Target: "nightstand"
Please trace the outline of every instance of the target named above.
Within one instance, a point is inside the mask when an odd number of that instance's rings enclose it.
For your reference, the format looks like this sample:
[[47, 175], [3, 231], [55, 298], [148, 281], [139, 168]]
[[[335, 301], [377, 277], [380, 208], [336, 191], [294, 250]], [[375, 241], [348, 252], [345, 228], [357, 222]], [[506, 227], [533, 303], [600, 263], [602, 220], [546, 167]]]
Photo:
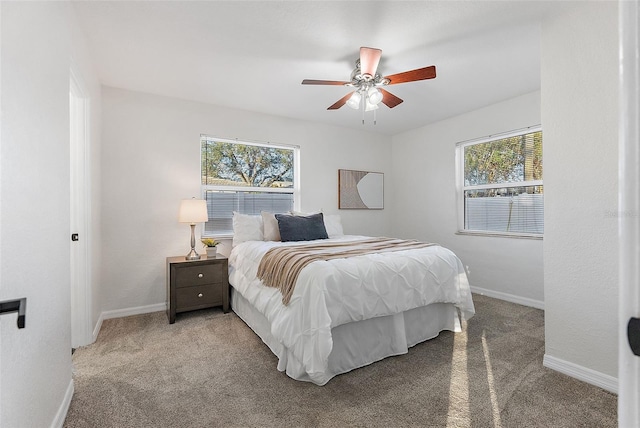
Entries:
[[218, 306], [222, 306], [224, 313], [228, 313], [229, 305], [228, 262], [227, 257], [219, 256], [212, 258], [203, 257], [199, 260], [186, 260], [184, 256], [166, 258], [167, 274], [167, 315], [171, 324], [175, 323], [176, 313], [184, 312]]

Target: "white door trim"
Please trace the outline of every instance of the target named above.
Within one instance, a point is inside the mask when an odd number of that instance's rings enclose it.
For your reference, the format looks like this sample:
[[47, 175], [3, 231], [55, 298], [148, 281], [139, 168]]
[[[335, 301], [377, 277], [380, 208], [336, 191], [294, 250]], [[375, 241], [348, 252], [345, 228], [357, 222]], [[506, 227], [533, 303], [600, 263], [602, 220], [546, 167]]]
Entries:
[[70, 70], [70, 211], [71, 233], [79, 233], [79, 241], [71, 243], [71, 331], [72, 348], [92, 343], [93, 339], [91, 324], [92, 295], [91, 290], [91, 257], [90, 253], [91, 245], [91, 239], [89, 226], [90, 210], [90, 176], [87, 172], [89, 156], [89, 116], [90, 110], [89, 99], [80, 75], [74, 62], [72, 60]]
[[620, 95], [619, 192], [619, 243], [620, 263], [619, 318], [618, 424], [622, 427], [640, 427], [640, 359], [631, 352], [627, 336], [627, 325], [630, 317], [640, 317], [640, 267], [638, 263], [640, 259], [640, 87], [640, 37], [639, 30], [640, 8], [637, 1], [618, 1], [620, 36], [619, 40], [620, 64]]

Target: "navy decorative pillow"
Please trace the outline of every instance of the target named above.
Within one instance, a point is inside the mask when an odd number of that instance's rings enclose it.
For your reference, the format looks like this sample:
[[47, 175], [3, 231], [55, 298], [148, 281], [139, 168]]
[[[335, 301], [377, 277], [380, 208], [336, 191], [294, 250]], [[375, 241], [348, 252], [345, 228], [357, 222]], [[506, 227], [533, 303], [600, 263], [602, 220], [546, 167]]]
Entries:
[[278, 224], [282, 242], [293, 241], [307, 241], [319, 239], [327, 239], [328, 235], [325, 226], [322, 212], [307, 216], [295, 216], [283, 214], [275, 214]]

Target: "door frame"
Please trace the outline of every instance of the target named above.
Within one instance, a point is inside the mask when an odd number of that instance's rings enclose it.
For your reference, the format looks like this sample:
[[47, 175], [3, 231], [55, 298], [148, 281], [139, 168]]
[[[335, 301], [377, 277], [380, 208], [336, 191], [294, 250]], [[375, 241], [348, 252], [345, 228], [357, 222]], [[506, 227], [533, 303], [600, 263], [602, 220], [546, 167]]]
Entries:
[[89, 149], [89, 124], [90, 111], [89, 98], [77, 66], [71, 60], [70, 73], [70, 227], [71, 233], [79, 233], [79, 241], [71, 242], [70, 250], [71, 298], [71, 347], [75, 348], [89, 344], [93, 342], [93, 336], [91, 322], [92, 296], [91, 289], [91, 236], [89, 227], [90, 209], [90, 177], [88, 173]]
[[618, 382], [618, 426], [640, 426], [640, 358], [631, 352], [627, 335], [627, 325], [631, 317], [640, 317], [640, 268], [637, 263], [640, 258], [640, 88], [640, 35], [639, 31], [640, 7], [637, 1], [631, 2], [622, 0], [618, 2], [619, 8], [619, 50], [620, 54], [619, 103], [619, 201], [619, 256], [620, 262], [619, 307]]

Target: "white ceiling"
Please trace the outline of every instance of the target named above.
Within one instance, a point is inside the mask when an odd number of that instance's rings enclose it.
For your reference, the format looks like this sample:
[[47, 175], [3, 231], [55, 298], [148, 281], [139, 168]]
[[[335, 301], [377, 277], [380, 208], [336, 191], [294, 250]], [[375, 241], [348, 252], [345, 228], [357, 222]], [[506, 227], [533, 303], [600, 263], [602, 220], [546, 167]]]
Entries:
[[[87, 36], [100, 80], [104, 85], [347, 127], [392, 135], [535, 90], [540, 88], [540, 21], [547, 15], [568, 7], [569, 2], [526, 1], [249, 1], [76, 1], [74, 5], [82, 28]], [[350, 91], [343, 86], [301, 86], [302, 79], [348, 80], [362, 45], [383, 49], [378, 71], [387, 75], [431, 65], [437, 66], [437, 79], [390, 86], [388, 90], [403, 99], [403, 103], [391, 110], [382, 104], [377, 113], [377, 124], [373, 126], [373, 113], [365, 113], [366, 125], [361, 125], [362, 113], [345, 106], [333, 112], [325, 109]]]

